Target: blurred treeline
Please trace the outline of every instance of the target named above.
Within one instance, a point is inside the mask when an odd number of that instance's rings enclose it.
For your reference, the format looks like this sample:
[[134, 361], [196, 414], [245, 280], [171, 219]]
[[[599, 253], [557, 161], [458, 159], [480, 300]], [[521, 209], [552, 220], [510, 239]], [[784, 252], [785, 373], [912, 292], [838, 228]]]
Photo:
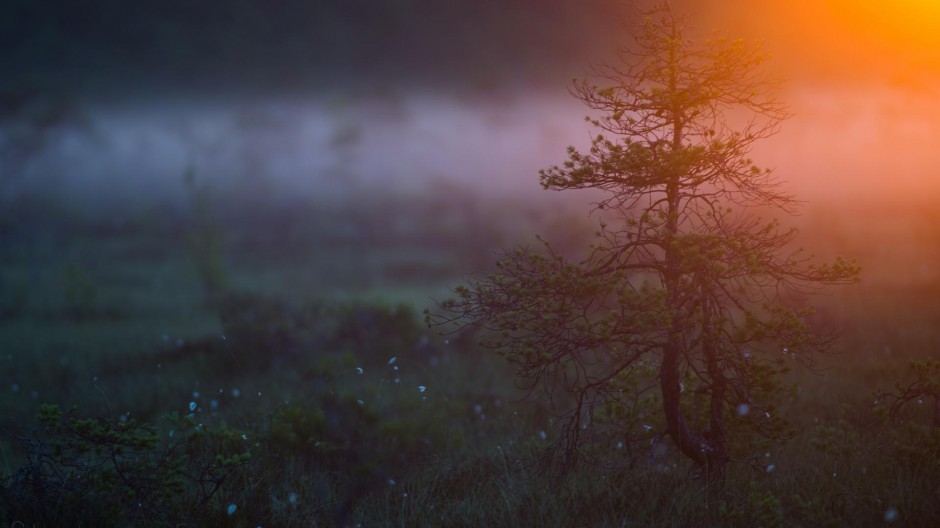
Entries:
[[580, 2], [515, 0], [511, 2], [438, 2], [427, 0], [365, 0], [188, 2], [179, 0], [128, 3], [117, 0], [60, 2], [24, 0], [4, 2], [0, 10], [0, 40], [6, 77], [56, 87], [68, 86], [85, 93], [120, 94], [124, 91], [160, 93], [170, 89], [252, 90], [287, 91], [331, 88], [349, 84], [402, 84], [418, 88], [440, 86], [480, 88], [515, 80], [563, 79], [583, 69], [586, 58], [610, 51], [609, 39], [617, 29], [616, 4], [603, 0]]

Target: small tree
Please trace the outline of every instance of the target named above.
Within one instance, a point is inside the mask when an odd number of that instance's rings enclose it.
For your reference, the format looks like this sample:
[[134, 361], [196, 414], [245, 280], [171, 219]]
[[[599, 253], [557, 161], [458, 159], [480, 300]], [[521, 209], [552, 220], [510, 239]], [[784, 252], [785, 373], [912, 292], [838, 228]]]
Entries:
[[569, 146], [566, 162], [539, 172], [542, 186], [550, 190], [593, 189], [603, 192], [593, 212], [600, 217], [600, 228], [586, 258], [573, 263], [544, 243], [540, 252], [521, 247], [502, 259], [497, 272], [458, 288], [432, 322], [456, 321], [479, 326], [490, 332], [484, 344], [502, 352], [528, 387], [558, 396], [561, 389], [570, 404], [560, 442], [569, 463], [605, 423], [615, 427], [628, 447], [635, 444], [644, 430], [659, 426], [709, 480], [722, 480], [732, 452], [731, 436], [744, 439], [748, 431], [774, 439], [784, 433], [772, 403], [781, 386], [776, 381], [789, 360], [811, 367], [815, 355], [831, 345], [832, 335], [813, 331], [806, 320], [811, 310], [796, 306], [797, 293], [857, 280], [859, 268], [838, 258], [833, 264], [813, 265], [811, 256], [791, 245], [797, 233], [759, 215], [771, 209], [792, 214], [799, 203], [782, 189], [770, 170], [758, 167], [746, 156], [757, 141], [774, 135], [787, 110], [770, 96], [773, 86], [757, 69], [763, 58], [741, 42], [718, 37], [699, 43], [688, 37], [685, 21], [666, 4], [642, 13], [642, 22], [632, 28], [633, 45], [620, 49], [617, 63], [593, 68], [594, 83], [575, 81], [572, 92], [598, 117], [587, 119], [599, 132], [586, 153]]

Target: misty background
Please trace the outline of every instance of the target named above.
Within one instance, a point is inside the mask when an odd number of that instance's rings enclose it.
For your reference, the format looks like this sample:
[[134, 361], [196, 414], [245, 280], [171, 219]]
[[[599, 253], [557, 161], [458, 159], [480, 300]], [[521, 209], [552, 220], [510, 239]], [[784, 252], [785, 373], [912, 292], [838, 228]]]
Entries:
[[[617, 45], [626, 41], [622, 22], [636, 16], [634, 9], [613, 0], [485, 1], [263, 1], [126, 3], [116, 0], [66, 1], [4, 1], [0, 15], [0, 58], [5, 74], [0, 81], [0, 194], [7, 225], [46, 214], [54, 206], [119, 225], [137, 218], [168, 220], [188, 209], [186, 175], [211, 192], [219, 215], [246, 219], [270, 209], [315, 212], [351, 235], [361, 234], [348, 212], [382, 206], [399, 212], [408, 226], [443, 216], [440, 210], [415, 217], [409, 212], [428, 207], [428, 197], [448, 197], [437, 209], [460, 209], [461, 219], [492, 218], [499, 211], [553, 208], [558, 199], [572, 205], [570, 213], [554, 209], [559, 219], [574, 215], [587, 222], [583, 195], [560, 196], [539, 190], [537, 170], [562, 161], [567, 145], [585, 146], [591, 133], [583, 120], [585, 109], [567, 91], [572, 78], [586, 75], [592, 62], [612, 61]], [[758, 164], [775, 168], [790, 190], [807, 201], [808, 218], [799, 222], [846, 223], [851, 216], [885, 201], [926, 208], [935, 194], [940, 152], [932, 146], [940, 130], [940, 108], [933, 82], [939, 70], [928, 26], [863, 7], [825, 5], [806, 7], [775, 1], [746, 6], [724, 0], [672, 3], [690, 14], [690, 26], [703, 35], [716, 28], [760, 43], [771, 57], [767, 67], [783, 81], [779, 98], [790, 104], [794, 117], [753, 153]], [[530, 215], [531, 226], [507, 219], [515, 231], [540, 231], [547, 219]], [[884, 33], [885, 20], [902, 27], [906, 39]], [[297, 215], [280, 220], [289, 224], [305, 221]]]
[[2, 128], [3, 197], [6, 202], [31, 194], [62, 194], [77, 204], [95, 207], [179, 196], [183, 172], [190, 169], [222, 191], [238, 188], [268, 197], [360, 193], [410, 193], [436, 179], [503, 191], [535, 186], [535, 170], [563, 153], [565, 145], [588, 137], [578, 124], [583, 111], [566, 95], [567, 82], [604, 48], [617, 27], [612, 4], [556, 2], [311, 2], [290, 0], [281, 2], [167, 2], [129, 5], [125, 2], [5, 2], [2, 53], [6, 74], [0, 86], [0, 124]]

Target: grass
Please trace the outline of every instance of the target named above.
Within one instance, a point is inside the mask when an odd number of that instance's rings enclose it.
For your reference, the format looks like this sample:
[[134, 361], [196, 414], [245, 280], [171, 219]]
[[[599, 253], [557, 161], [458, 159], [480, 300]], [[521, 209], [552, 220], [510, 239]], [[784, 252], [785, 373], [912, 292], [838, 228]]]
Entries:
[[[910, 378], [908, 361], [936, 358], [940, 336], [940, 282], [928, 272], [895, 276], [880, 264], [884, 250], [862, 244], [865, 225], [812, 229], [810, 243], [826, 248], [828, 239], [875, 270], [859, 285], [819, 299], [821, 321], [843, 327], [836, 356], [824, 359], [818, 372], [791, 371], [797, 397], [782, 409], [798, 431], [793, 440], [733, 464], [725, 488], [707, 488], [673, 451], [652, 448], [633, 461], [614, 445], [594, 447], [599, 455], [561, 475], [549, 468], [545, 454], [557, 431], [555, 417], [545, 402], [523, 400], [502, 360], [474, 347], [472, 336], [439, 335], [419, 324], [419, 310], [491, 255], [495, 243], [484, 236], [465, 237], [467, 229], [495, 232], [512, 217], [506, 213], [481, 230], [475, 214], [450, 218], [445, 228], [399, 218], [396, 230], [372, 246], [357, 236], [336, 236], [323, 214], [301, 215], [285, 240], [264, 231], [264, 215], [242, 222], [227, 219], [225, 264], [238, 297], [227, 298], [224, 311], [208, 301], [186, 249], [186, 218], [103, 229], [100, 223], [48, 222], [42, 236], [30, 237], [36, 225], [12, 222], [0, 252], [0, 411], [5, 423], [0, 438], [0, 524], [151, 526], [679, 526], [930, 526], [940, 515], [940, 431], [931, 425], [933, 402], [910, 403], [898, 419], [889, 421], [873, 403], [873, 391]], [[927, 245], [921, 218], [889, 210], [895, 230], [913, 229], [917, 247], [898, 247], [911, 271], [938, 260], [940, 248]], [[359, 231], [380, 230], [386, 216], [405, 212], [378, 208], [354, 214]], [[60, 418], [37, 420], [45, 403], [59, 407]], [[863, 220], [888, 230], [875, 216]]]

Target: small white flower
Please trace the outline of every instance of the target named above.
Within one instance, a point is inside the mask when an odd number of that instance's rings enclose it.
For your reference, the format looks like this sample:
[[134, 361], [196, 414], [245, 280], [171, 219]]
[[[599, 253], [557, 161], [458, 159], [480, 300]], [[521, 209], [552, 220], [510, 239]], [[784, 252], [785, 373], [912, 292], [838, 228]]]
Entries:
[[643, 424], [643, 429], [647, 431], [648, 431], [652, 430], [652, 426], [648, 424]]
[[389, 359], [388, 364], [391, 365], [395, 363], [397, 361], [397, 357], [394, 356]]
[[193, 401], [191, 401], [188, 406], [190, 411], [192, 412], [196, 410], [197, 404]]
[[357, 367], [356, 370], [357, 374], [363, 374], [364, 371], [363, 370], [361, 367]]
[[234, 504], [229, 504], [226, 511], [229, 516], [233, 516], [237, 509], [237, 506], [233, 503]]
[[765, 414], [765, 417], [769, 419], [770, 417], [771, 419], [771, 413], [770, 415], [769, 411], [765, 411], [764, 416]]
[[422, 386], [418, 386], [418, 391], [423, 393], [424, 392], [428, 389], [425, 386], [421, 385]]

